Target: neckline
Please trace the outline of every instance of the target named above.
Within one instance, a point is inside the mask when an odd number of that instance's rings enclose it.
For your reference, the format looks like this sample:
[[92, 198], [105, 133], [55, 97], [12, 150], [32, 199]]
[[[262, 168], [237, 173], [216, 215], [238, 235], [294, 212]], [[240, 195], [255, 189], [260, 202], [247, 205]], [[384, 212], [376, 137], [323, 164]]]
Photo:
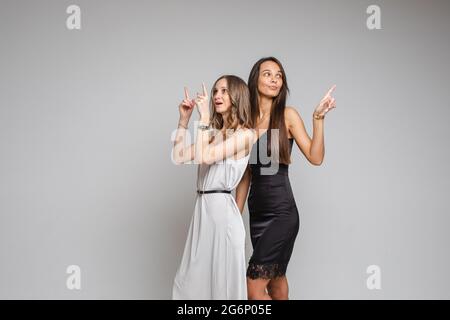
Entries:
[[[267, 134], [267, 131], [269, 130], [266, 130], [262, 135], [258, 137], [258, 141], [263, 135]], [[287, 139], [289, 140], [294, 140], [294, 138], [292, 137], [290, 138]]]

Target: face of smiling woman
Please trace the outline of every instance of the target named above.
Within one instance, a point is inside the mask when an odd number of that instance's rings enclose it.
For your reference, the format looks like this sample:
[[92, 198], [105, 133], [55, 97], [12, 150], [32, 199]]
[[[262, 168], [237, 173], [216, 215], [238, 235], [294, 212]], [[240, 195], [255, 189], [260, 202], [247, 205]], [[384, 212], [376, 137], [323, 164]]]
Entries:
[[274, 98], [278, 95], [283, 84], [283, 79], [281, 70], [277, 63], [270, 61], [266, 61], [261, 64], [259, 73], [258, 84], [258, 90], [260, 95], [263, 95], [269, 98]]
[[218, 81], [215, 86], [213, 92], [213, 101], [216, 112], [222, 114], [226, 113], [230, 110], [231, 106], [231, 100], [229, 95], [228, 90], [227, 80], [224, 78]]

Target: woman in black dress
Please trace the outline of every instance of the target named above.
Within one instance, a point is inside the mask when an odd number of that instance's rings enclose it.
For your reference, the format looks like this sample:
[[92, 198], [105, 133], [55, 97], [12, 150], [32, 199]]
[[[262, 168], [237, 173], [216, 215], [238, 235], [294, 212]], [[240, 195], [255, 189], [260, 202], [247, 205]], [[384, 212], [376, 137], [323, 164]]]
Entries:
[[248, 82], [251, 98], [252, 117], [259, 139], [252, 151], [248, 167], [236, 190], [236, 202], [242, 213], [249, 188], [248, 206], [250, 215], [250, 229], [253, 251], [247, 271], [247, 287], [249, 299], [288, 299], [288, 286], [286, 271], [299, 228], [299, 215], [289, 180], [288, 171], [290, 156], [294, 140], [301, 151], [312, 165], [321, 165], [324, 157], [324, 141], [323, 126], [325, 114], [335, 107], [335, 100], [331, 95], [335, 86], [328, 91], [313, 112], [313, 136], [311, 140], [305, 129], [303, 121], [295, 108], [286, 106], [286, 99], [289, 91], [284, 70], [281, 64], [275, 57], [261, 58], [252, 68]]

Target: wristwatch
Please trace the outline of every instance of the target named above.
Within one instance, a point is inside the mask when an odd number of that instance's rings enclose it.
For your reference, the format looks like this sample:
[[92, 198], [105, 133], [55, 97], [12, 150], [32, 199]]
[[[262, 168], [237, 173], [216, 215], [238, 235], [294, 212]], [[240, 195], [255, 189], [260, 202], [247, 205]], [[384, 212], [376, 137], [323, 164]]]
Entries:
[[320, 116], [319, 114], [315, 113], [313, 113], [313, 118], [317, 120], [319, 120], [324, 119], [325, 115]]
[[199, 124], [198, 127], [198, 129], [203, 130], [207, 130], [211, 127], [209, 125], [201, 124]]

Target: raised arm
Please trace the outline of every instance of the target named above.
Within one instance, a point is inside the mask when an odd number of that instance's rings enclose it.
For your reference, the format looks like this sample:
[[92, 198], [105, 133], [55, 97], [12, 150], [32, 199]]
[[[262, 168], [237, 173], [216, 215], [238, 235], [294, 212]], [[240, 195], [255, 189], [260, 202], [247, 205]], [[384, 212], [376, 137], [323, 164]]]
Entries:
[[189, 136], [189, 132], [187, 131], [190, 118], [192, 114], [195, 104], [194, 100], [189, 98], [188, 90], [185, 86], [184, 91], [184, 98], [179, 107], [180, 116], [172, 150], [172, 155], [173, 159], [176, 164], [182, 164], [193, 160], [195, 155], [195, 144], [191, 144], [189, 138], [187, 141], [186, 137]]
[[299, 148], [309, 162], [314, 165], [321, 165], [323, 161], [325, 152], [324, 141], [324, 117], [327, 112], [336, 107], [335, 100], [331, 95], [336, 86], [334, 85], [329, 89], [316, 108], [313, 114], [313, 136], [311, 140], [305, 129], [304, 123], [297, 110], [291, 107], [286, 107], [285, 116], [288, 128], [295, 140]]

